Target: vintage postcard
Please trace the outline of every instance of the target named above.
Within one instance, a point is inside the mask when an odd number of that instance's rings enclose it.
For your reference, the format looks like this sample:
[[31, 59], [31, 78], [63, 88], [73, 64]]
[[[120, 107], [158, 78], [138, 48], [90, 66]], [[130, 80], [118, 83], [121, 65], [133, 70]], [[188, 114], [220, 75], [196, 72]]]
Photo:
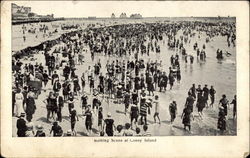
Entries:
[[249, 3], [245, 1], [238, 2], [218, 1], [114, 1], [2, 1], [1, 6], [1, 153], [4, 157], [185, 157], [244, 157], [249, 154]]

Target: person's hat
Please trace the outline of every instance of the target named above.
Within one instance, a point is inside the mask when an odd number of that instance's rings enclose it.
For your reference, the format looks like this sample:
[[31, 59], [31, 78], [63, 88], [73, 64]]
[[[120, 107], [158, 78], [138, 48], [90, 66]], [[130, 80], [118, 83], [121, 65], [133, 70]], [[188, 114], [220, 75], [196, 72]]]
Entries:
[[118, 88], [122, 88], [122, 84], [121, 86], [119, 83]]
[[25, 115], [25, 113], [21, 113], [20, 117], [24, 117]]
[[17, 93], [20, 93], [21, 91], [21, 89], [19, 88], [17, 88]]
[[72, 135], [72, 131], [70, 130], [67, 131], [67, 136], [71, 136]]
[[109, 111], [107, 114], [108, 117], [111, 117], [111, 113]]
[[32, 130], [33, 128], [33, 124], [30, 122], [31, 123], [27, 123], [26, 126], [28, 130]]
[[43, 129], [43, 127], [40, 123], [37, 127], [37, 131], [42, 131]]
[[58, 125], [58, 122], [56, 121], [52, 123], [54, 124], [52, 125]]
[[121, 131], [123, 128], [123, 126], [122, 125], [118, 125], [117, 127], [117, 131]]

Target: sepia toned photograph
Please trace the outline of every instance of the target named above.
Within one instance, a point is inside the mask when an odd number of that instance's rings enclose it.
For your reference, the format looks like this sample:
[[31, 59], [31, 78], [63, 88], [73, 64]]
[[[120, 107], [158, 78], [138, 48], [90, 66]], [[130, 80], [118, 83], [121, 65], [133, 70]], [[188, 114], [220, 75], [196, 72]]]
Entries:
[[[111, 136], [204, 136], [237, 135], [237, 107], [236, 84], [236, 22], [237, 18], [228, 16], [206, 17], [163, 17], [159, 15], [149, 14], [145, 15], [141, 12], [121, 12], [124, 10], [116, 10], [109, 15], [105, 14], [101, 16], [89, 15], [81, 18], [81, 14], [71, 13], [69, 17], [51, 10], [44, 15], [42, 9], [46, 9], [46, 5], [38, 6], [39, 2], [24, 5], [18, 2], [11, 4], [12, 27], [11, 36], [12, 64], [12, 137], [67, 137], [71, 136], [75, 137], [88, 136], [92, 137]], [[78, 2], [78, 8], [86, 2]]]

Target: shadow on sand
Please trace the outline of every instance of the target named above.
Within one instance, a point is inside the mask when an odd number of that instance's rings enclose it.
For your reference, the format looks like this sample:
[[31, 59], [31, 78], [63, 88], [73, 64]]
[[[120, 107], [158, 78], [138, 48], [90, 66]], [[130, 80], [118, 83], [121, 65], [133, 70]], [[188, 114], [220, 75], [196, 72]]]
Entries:
[[48, 122], [47, 118], [43, 117], [40, 118], [35, 121], [40, 121], [46, 123], [53, 123], [49, 120]]
[[84, 132], [78, 132], [76, 133], [82, 136], [89, 136]]
[[185, 131], [184, 127], [180, 127], [180, 126], [173, 125], [173, 129], [174, 128], [181, 130], [185, 132], [186, 130]]
[[62, 116], [62, 120], [63, 119], [67, 121], [70, 121], [70, 117], [68, 116]]
[[99, 132], [97, 129], [93, 128], [92, 127], [92, 132], [96, 134], [100, 133]]
[[123, 111], [116, 110], [116, 113], [123, 114], [125, 114], [125, 112]]
[[168, 124], [172, 123], [168, 120], [164, 120], [166, 121], [160, 121], [163, 123]]

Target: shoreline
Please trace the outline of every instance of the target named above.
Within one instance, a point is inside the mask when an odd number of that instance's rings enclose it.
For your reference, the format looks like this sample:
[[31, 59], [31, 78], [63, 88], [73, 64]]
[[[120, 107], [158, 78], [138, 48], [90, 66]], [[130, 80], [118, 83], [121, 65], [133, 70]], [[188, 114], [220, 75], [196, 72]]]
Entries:
[[[37, 45], [33, 46], [29, 46], [25, 48], [18, 51], [12, 51], [12, 57], [17, 58], [15, 57], [19, 55], [19, 57], [20, 59], [26, 56], [27, 55], [34, 54], [34, 51], [38, 49], [38, 50], [42, 47], [43, 49], [44, 45], [45, 44], [50, 42], [53, 43], [57, 44], [56, 43], [56, 41], [62, 37], [70, 34], [75, 33], [79, 31], [84, 31], [82, 30], [72, 30], [72, 31], [64, 33], [63, 33], [54, 39], [52, 39], [46, 40]], [[52, 47], [54, 46], [53, 44]], [[27, 53], [28, 52], [30, 53]]]
[[162, 19], [173, 21], [183, 21], [183, 19], [186, 19], [186, 21], [201, 21], [218, 22], [227, 20], [231, 21], [235, 21], [237, 19], [234, 17], [150, 17], [134, 18], [126, 17], [128, 18], [123, 18], [115, 17], [117, 18], [105, 17], [96, 17], [96, 18], [80, 17], [72, 18], [74, 17], [67, 18], [63, 17], [62, 18], [46, 19], [28, 19], [16, 20], [12, 20], [12, 25], [17, 25], [29, 23], [49, 22], [58, 21], [76, 20], [146, 20], [153, 19], [164, 20]]
[[17, 25], [29, 23], [33, 23], [46, 22], [60, 21], [64, 21], [66, 19], [62, 18], [55, 18], [53, 19], [30, 19], [16, 20], [12, 20], [12, 25]]

